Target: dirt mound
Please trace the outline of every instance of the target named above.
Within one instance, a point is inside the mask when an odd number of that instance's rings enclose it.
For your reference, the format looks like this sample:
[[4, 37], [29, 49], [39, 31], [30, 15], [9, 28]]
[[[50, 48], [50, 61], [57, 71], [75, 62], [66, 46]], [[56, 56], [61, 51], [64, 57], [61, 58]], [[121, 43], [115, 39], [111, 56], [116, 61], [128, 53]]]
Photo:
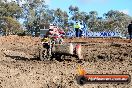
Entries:
[[[38, 47], [39, 47], [41, 43], [39, 38], [35, 37], [23, 36], [25, 37], [13, 36], [3, 36], [5, 37], [0, 37], [0, 82], [0, 88], [132, 88], [132, 82], [128, 84], [87, 84], [83, 86], [78, 85], [76, 81], [76, 75], [78, 75], [78, 69], [77, 69], [80, 65], [90, 74], [130, 74], [132, 77], [132, 41], [131, 44], [129, 40], [121, 39], [95, 39], [90, 38], [86, 39], [65, 39], [66, 42], [87, 42], [87, 44], [83, 44], [82, 47], [83, 61], [80, 62], [67, 60], [68, 61], [62, 61], [60, 62], [56, 60], [52, 61], [46, 61], [32, 60], [24, 59], [19, 57], [7, 57], [4, 52], [5, 51], [15, 56], [24, 56], [25, 54], [29, 55], [29, 59], [30, 59], [30, 56], [37, 57], [38, 57]], [[68, 59], [74, 59], [72, 57]], [[24, 58], [28, 58], [28, 57], [25, 56]]]
[[39, 54], [38, 49], [39, 51], [39, 47], [41, 43], [39, 38], [35, 37], [23, 36], [23, 37], [15, 35], [11, 36], [13, 35], [8, 36], [0, 37], [0, 48], [4, 49], [5, 50], [9, 50], [6, 52], [8, 53], [8, 51], [12, 51], [12, 52], [15, 56], [16, 53], [16, 57], [18, 55], [19, 57], [18, 53], [22, 54], [21, 53], [21, 52], [24, 53], [26, 54], [24, 55], [28, 54], [26, 55], [31, 55], [33, 57], [37, 57]]

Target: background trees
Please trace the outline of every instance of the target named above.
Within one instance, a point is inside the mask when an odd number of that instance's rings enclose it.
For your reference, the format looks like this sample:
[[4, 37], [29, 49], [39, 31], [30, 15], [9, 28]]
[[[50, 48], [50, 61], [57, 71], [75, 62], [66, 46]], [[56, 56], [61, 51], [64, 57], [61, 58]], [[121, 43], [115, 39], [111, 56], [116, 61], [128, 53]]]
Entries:
[[130, 22], [131, 19], [132, 21], [132, 17], [131, 17], [126, 14], [125, 14], [122, 12], [110, 10], [111, 11], [109, 11], [106, 13], [104, 15], [106, 21], [104, 27], [106, 30], [117, 31], [122, 32], [126, 31], [126, 29], [128, 25]]
[[5, 2], [2, 0], [0, 2], [0, 31], [2, 31], [5, 35], [12, 34], [16, 34], [19, 30], [20, 32], [20, 26], [21, 28], [20, 22], [19, 24], [18, 20], [22, 15], [22, 9], [23, 8], [19, 7], [19, 5], [14, 2]]
[[4, 17], [0, 18], [1, 25], [0, 23], [1, 31], [5, 32], [4, 33], [4, 35], [15, 34], [17, 34], [20, 30], [20, 23], [11, 17]]
[[[66, 12], [68, 11], [64, 11], [60, 8], [54, 9], [49, 9], [45, 2], [45, 0], [25, 0], [23, 4], [21, 5], [19, 5], [20, 0], [8, 2], [5, 0], [0, 0], [0, 20], [1, 24], [0, 25], [0, 29], [6, 34], [15, 34], [17, 29], [17, 31], [21, 29], [21, 26], [19, 22], [21, 22], [20, 18], [24, 20], [23, 24], [26, 28], [28, 33], [31, 34], [32, 34], [34, 31], [36, 35], [38, 33], [40, 29], [40, 25], [47, 23], [47, 24], [52, 23], [56, 23], [56, 24], [64, 29], [74, 24], [75, 21], [79, 21], [84, 23], [88, 28], [88, 30], [93, 31], [116, 31], [124, 33], [126, 30], [128, 24], [132, 19], [132, 17], [128, 15], [118, 11], [111, 10], [107, 12], [101, 17], [98, 16], [98, 12], [96, 11], [90, 11], [88, 12], [80, 11], [79, 7], [75, 6], [72, 6], [72, 5], [68, 7], [69, 11], [69, 13]], [[8, 29], [8, 33], [7, 31]]]
[[21, 17], [22, 13], [22, 9], [23, 8], [19, 7], [19, 5], [12, 1], [13, 2], [2, 2], [1, 0], [0, 5], [0, 17], [5, 16], [9, 16], [15, 19], [19, 19]]

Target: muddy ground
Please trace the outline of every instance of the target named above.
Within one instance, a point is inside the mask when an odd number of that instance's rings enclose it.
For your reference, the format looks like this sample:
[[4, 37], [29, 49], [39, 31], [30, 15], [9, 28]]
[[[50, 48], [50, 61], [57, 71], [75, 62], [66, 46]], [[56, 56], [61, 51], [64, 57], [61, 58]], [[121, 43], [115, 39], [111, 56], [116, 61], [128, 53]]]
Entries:
[[[128, 84], [87, 84], [82, 86], [78, 85], [75, 78], [78, 74], [78, 66], [80, 66], [85, 69], [87, 73], [92, 74], [107, 74], [105, 73], [112, 74], [130, 74], [132, 77], [132, 41], [130, 41], [126, 39], [112, 39], [114, 38], [108, 39], [104, 39], [100, 38], [96, 39], [88, 38], [90, 39], [67, 39], [64, 41], [69, 42], [87, 42], [87, 44], [83, 43], [82, 48], [83, 59], [84, 60], [80, 61], [71, 60], [76, 58], [69, 58], [69, 60], [63, 60], [59, 61], [55, 60], [51, 61], [40, 61], [38, 57], [38, 53], [39, 47], [41, 43], [39, 38], [35, 38], [26, 36], [24, 37], [12, 36], [8, 36], [6, 37], [0, 37], [0, 51], [1, 49], [0, 56], [0, 88], [132, 88], [132, 81]], [[4, 51], [13, 51], [14, 57], [5, 55]], [[21, 57], [21, 55], [19, 55], [19, 51], [24, 53], [23, 55], [27, 54], [27, 56]]]

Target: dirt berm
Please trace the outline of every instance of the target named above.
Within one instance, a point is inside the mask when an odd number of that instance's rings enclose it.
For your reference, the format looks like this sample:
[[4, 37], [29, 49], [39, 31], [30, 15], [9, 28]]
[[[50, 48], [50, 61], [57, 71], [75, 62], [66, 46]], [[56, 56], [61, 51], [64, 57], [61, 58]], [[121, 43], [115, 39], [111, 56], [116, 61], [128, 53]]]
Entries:
[[65, 39], [66, 42], [79, 42], [83, 43], [82, 48], [83, 60], [81, 61], [74, 61], [72, 57], [67, 60], [57, 61], [58, 60], [48, 61], [40, 61], [38, 57], [39, 53], [38, 51], [41, 43], [39, 38], [35, 37], [31, 37], [27, 36], [21, 37], [14, 35], [16, 36], [8, 36], [0, 37], [0, 88], [132, 88], [132, 81], [128, 84], [87, 84], [83, 86], [78, 85], [75, 78], [78, 73], [78, 66], [80, 66], [85, 69], [87, 73], [92, 74], [130, 74], [132, 77], [132, 41], [130, 41], [126, 39], [117, 39], [109, 38], [111, 39], [101, 38], [91, 38], [83, 39], [85, 38], [75, 39]]

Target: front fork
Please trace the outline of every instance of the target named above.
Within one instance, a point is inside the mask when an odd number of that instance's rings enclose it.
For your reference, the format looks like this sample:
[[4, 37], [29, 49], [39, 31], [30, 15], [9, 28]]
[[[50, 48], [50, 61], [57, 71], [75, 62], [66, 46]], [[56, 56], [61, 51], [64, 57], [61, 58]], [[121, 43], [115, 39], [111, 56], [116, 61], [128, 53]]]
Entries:
[[51, 39], [49, 42], [49, 46], [48, 53], [51, 58], [52, 55], [52, 44]]

